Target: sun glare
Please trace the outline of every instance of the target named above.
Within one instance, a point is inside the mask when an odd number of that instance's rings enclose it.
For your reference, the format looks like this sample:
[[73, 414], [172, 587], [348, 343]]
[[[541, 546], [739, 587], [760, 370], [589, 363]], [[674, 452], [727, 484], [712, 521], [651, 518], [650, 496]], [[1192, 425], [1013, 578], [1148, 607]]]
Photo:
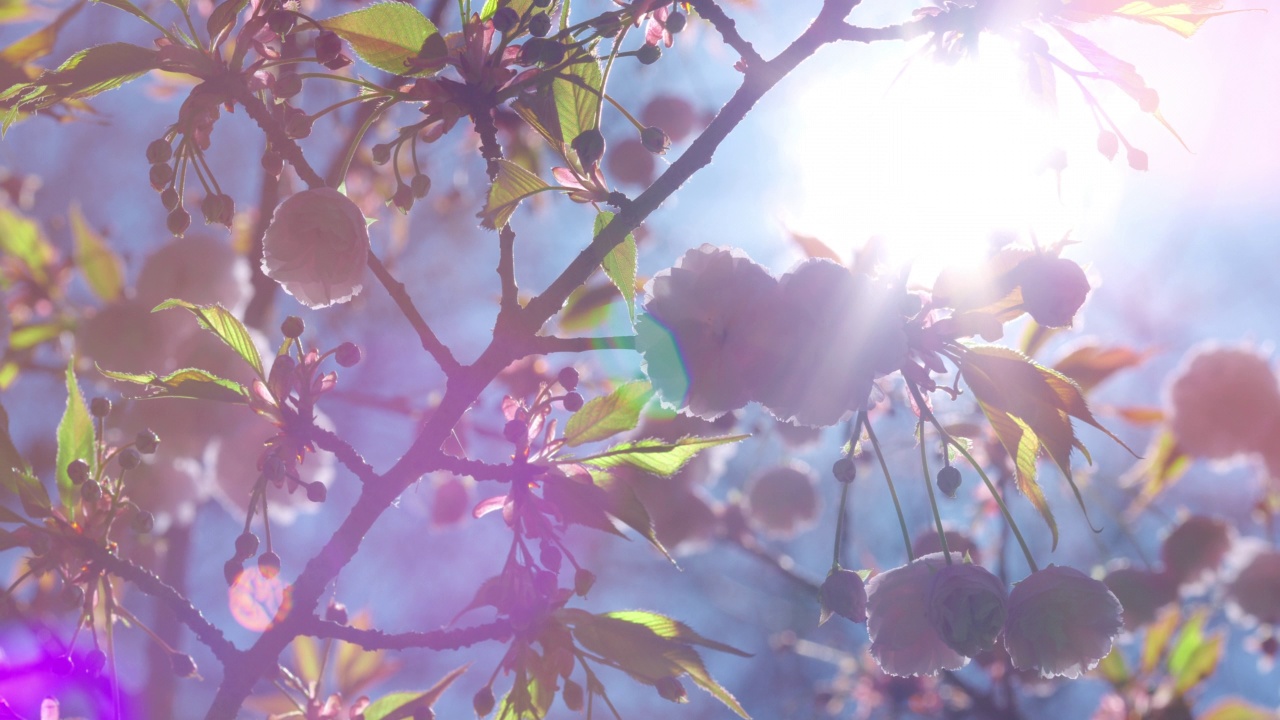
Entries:
[[[785, 219], [791, 230], [818, 237], [846, 257], [875, 235], [884, 238], [891, 262], [912, 264], [914, 281], [930, 284], [940, 268], [971, 263], [980, 258], [995, 233], [1035, 234], [1041, 241], [1055, 241], [1080, 221], [1080, 199], [1061, 186], [1052, 158], [1064, 147], [1092, 147], [1097, 130], [1088, 118], [1046, 108], [1028, 94], [1024, 66], [1010, 46], [984, 38], [980, 55], [949, 66], [920, 55], [906, 67], [890, 62], [847, 70], [840, 84], [847, 90], [838, 96], [815, 90], [799, 96], [792, 154], [799, 165], [802, 193], [799, 214]], [[1079, 166], [1073, 163], [1073, 179], [1080, 181]]]

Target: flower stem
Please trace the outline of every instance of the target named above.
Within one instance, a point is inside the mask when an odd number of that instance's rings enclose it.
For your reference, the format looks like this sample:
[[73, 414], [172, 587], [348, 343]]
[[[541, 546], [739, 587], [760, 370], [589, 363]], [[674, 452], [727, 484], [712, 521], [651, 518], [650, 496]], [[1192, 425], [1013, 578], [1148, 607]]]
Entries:
[[1019, 544], [1031, 571], [1036, 573], [1039, 569], [1027, 545], [1025, 540], [997, 488], [985, 472], [963, 445], [944, 433], [944, 436], [949, 444], [962, 454], [979, 475], [996, 501], [1005, 519]]
[[865, 411], [859, 411], [855, 433], [858, 428], [865, 428], [887, 482], [899, 523], [909, 563], [915, 559], [911, 544], [910, 536], [904, 516], [889, 469], [877, 438], [870, 424]]
[[952, 564], [951, 554], [949, 550], [939, 509], [931, 481], [927, 458], [927, 453], [924, 433], [925, 425], [923, 417], [918, 421], [917, 431], [924, 479], [942, 551], [947, 564]]

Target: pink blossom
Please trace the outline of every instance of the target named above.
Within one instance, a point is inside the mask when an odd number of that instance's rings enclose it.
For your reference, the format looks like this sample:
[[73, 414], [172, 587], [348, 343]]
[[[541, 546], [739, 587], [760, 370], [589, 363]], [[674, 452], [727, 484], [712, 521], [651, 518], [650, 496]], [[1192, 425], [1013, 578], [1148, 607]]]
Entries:
[[972, 657], [993, 647], [1005, 621], [1006, 613], [1006, 590], [1003, 582], [989, 571], [978, 565], [963, 563], [954, 563], [944, 567], [935, 574], [929, 596], [928, 619], [941, 638], [949, 647], [965, 657]]
[[369, 250], [369, 237], [364, 216], [354, 202], [333, 188], [320, 188], [300, 192], [290, 197], [277, 207], [264, 236], [263, 271], [309, 308], [319, 308], [347, 301], [360, 292]]
[[1204, 345], [1193, 350], [1183, 362], [1167, 392], [1171, 418], [1171, 428], [1181, 450], [1188, 455], [1213, 459], [1226, 458], [1237, 454], [1262, 450], [1268, 443], [1280, 418], [1280, 389], [1267, 359], [1251, 349]]
[[[866, 585], [868, 630], [871, 641], [870, 652], [885, 673], [901, 676], [930, 675], [942, 670], [958, 669], [966, 664], [966, 658], [948, 646], [929, 619], [931, 594], [934, 579], [947, 564], [941, 552], [918, 558], [908, 565], [889, 570], [870, 579]], [[953, 553], [953, 562], [960, 563], [960, 558]]]
[[1113, 640], [1122, 627], [1122, 606], [1104, 584], [1072, 568], [1050, 565], [1015, 584], [1009, 597], [1004, 642], [1015, 669], [1036, 669], [1045, 677], [1065, 676], [1073, 679], [1093, 667], [1110, 652]]
[[770, 380], [762, 388], [761, 401], [777, 418], [811, 426], [830, 426], [856, 410], [867, 406], [874, 378], [897, 369], [904, 362], [907, 350], [904, 321], [890, 288], [863, 274], [856, 274], [830, 260], [810, 259], [780, 279], [778, 309], [767, 317], [775, 320], [769, 334], [773, 337]]
[[637, 348], [644, 357], [647, 372], [664, 403], [708, 420], [745, 406], [755, 395], [769, 369], [764, 361], [775, 340], [769, 329], [778, 323], [765, 320], [776, 311], [777, 281], [763, 268], [737, 252], [705, 245], [687, 252], [675, 267], [660, 273], [651, 281], [645, 315], [637, 323]]
[[1255, 555], [1230, 582], [1227, 588], [1227, 596], [1235, 612], [1252, 618], [1261, 623], [1273, 625], [1280, 624], [1280, 551], [1272, 550], [1263, 550]]
[[1161, 554], [1166, 570], [1178, 585], [1194, 583], [1218, 568], [1231, 546], [1232, 536], [1230, 525], [1219, 519], [1198, 515], [1189, 517], [1171, 531], [1162, 543]]
[[1104, 578], [1104, 583], [1120, 602], [1123, 609], [1123, 622], [1126, 630], [1133, 631], [1154, 620], [1158, 612], [1161, 608], [1177, 599], [1178, 590], [1176, 579], [1167, 572], [1159, 573], [1143, 569], [1129, 567], [1125, 564], [1110, 570]]

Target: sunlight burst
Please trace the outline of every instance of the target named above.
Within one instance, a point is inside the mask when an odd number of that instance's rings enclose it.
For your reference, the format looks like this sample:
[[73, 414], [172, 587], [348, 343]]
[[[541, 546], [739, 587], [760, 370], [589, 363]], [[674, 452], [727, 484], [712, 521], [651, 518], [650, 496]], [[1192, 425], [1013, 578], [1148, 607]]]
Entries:
[[[847, 90], [839, 95], [815, 88], [797, 98], [798, 127], [791, 140], [801, 179], [802, 199], [797, 217], [787, 219], [790, 229], [820, 238], [846, 257], [875, 235], [884, 238], [892, 263], [912, 263], [914, 280], [928, 284], [942, 267], [975, 261], [996, 233], [1036, 234], [1043, 243], [1055, 241], [1081, 221], [1082, 200], [1099, 197], [1099, 185], [1085, 198], [1074, 197], [1071, 187], [1060, 187], [1053, 160], [1062, 147], [1091, 149], [1097, 128], [1075, 108], [1063, 108], [1057, 113], [1038, 104], [1026, 91], [1025, 66], [1009, 45], [984, 40], [981, 55], [949, 66], [920, 55], [906, 67], [891, 62], [846, 71], [840, 84]], [[1079, 182], [1082, 172], [1073, 154], [1072, 178]]]

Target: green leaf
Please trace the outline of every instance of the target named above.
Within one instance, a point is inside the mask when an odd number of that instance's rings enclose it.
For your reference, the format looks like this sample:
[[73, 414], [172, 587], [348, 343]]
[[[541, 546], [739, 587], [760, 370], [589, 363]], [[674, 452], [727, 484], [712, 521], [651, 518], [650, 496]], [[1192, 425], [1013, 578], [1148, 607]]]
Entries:
[[565, 68], [551, 84], [551, 90], [557, 112], [560, 139], [565, 145], [569, 144], [583, 132], [596, 127], [602, 91], [603, 77], [598, 61], [592, 59], [586, 62], [574, 63]]
[[221, 42], [226, 32], [233, 27], [240, 13], [247, 4], [247, 0], [223, 0], [211, 12], [206, 24], [211, 46], [216, 46]]
[[1149, 2], [1145, 0], [1139, 0], [1129, 3], [1115, 10], [1113, 14], [1133, 20], [1165, 27], [1185, 38], [1189, 38], [1212, 17], [1248, 11], [1240, 10], [1209, 12], [1197, 12], [1197, 3], [1193, 2], [1172, 3], [1168, 2]]
[[647, 381], [640, 380], [622, 385], [607, 396], [594, 398], [571, 416], [565, 426], [564, 439], [567, 445], [574, 446], [606, 438], [636, 428], [641, 410], [653, 394], [652, 385]]
[[9, 345], [13, 350], [18, 351], [29, 349], [59, 337], [66, 328], [61, 322], [51, 322], [24, 326], [16, 328], [11, 332]]
[[572, 627], [574, 638], [582, 647], [601, 657], [606, 663], [627, 673], [640, 682], [652, 685], [666, 678], [676, 678], [687, 674], [701, 687], [743, 718], [750, 718], [733, 696], [711, 677], [693, 646], [698, 645], [743, 656], [747, 654], [730, 646], [703, 638], [682, 624], [663, 616], [645, 612], [635, 611], [595, 615], [576, 609], [564, 609], [559, 613], [564, 622]]
[[483, 226], [489, 229], [495, 229], [506, 225], [516, 208], [523, 199], [538, 192], [548, 189], [549, 185], [536, 175], [517, 164], [501, 158], [498, 162], [498, 173], [490, 189], [485, 207], [479, 214]]
[[1113, 646], [1112, 651], [1098, 663], [1097, 671], [1114, 686], [1119, 687], [1128, 682], [1131, 676], [1126, 664], [1123, 653], [1118, 646]]
[[658, 538], [649, 513], [646, 507], [636, 494], [631, 485], [610, 475], [607, 471], [598, 470], [590, 473], [593, 484], [605, 491], [607, 499], [606, 512], [643, 536], [672, 563], [677, 563]]
[[618, 444], [601, 453], [576, 459], [567, 459], [563, 461], [583, 464], [599, 468], [610, 468], [624, 465], [633, 467], [645, 472], [666, 477], [674, 474], [699, 452], [710, 447], [741, 441], [751, 436], [745, 434], [731, 436], [709, 437], [685, 437], [673, 442], [652, 438]]
[[252, 368], [259, 377], [265, 380], [262, 361], [257, 348], [244, 325], [229, 311], [219, 305], [200, 306], [178, 299], [168, 299], [156, 307], [152, 312], [178, 307], [187, 309], [197, 318], [201, 327], [212, 332], [220, 339], [239, 354]]
[[1143, 644], [1140, 660], [1141, 674], [1148, 675], [1154, 670], [1159, 660], [1163, 655], [1169, 644], [1170, 639], [1181, 618], [1180, 613], [1176, 606], [1167, 611], [1153, 623], [1148, 626], [1146, 638]]
[[[6, 47], [0, 54], [0, 61], [14, 67], [19, 67], [40, 58], [51, 52], [60, 31], [85, 5], [84, 0], [79, 0], [58, 15], [52, 22]], [[0, 9], [0, 19], [5, 12]], [[25, 6], [25, 2], [18, 5]]]
[[9, 417], [2, 403], [0, 403], [0, 482], [9, 487], [14, 487], [20, 475], [29, 474], [29, 466], [17, 449], [11, 438], [9, 427]]
[[0, 207], [0, 251], [20, 261], [35, 282], [43, 287], [47, 281], [46, 267], [54, 255], [52, 248], [43, 237], [36, 223], [15, 211], [5, 207]]
[[74, 371], [74, 357], [66, 368], [67, 406], [57, 429], [56, 476], [60, 499], [69, 519], [74, 519], [76, 489], [67, 472], [67, 465], [78, 458], [90, 464], [91, 476], [96, 474], [95, 430], [93, 422], [77, 382]]
[[[430, 37], [440, 37], [439, 32], [432, 22], [411, 4], [396, 2], [380, 2], [355, 11], [320, 21], [320, 25], [336, 33], [350, 44], [355, 53], [368, 64], [395, 75], [422, 74], [414, 71], [408, 63], [413, 59], [415, 63], [426, 61], [437, 71], [440, 65], [433, 63], [434, 58], [419, 58], [419, 54]], [[443, 49], [443, 42], [437, 44]]]
[[[603, 260], [602, 267], [607, 275], [623, 296], [627, 304], [630, 319], [634, 324], [635, 316], [635, 286], [637, 263], [637, 250], [635, 236], [629, 232], [623, 243], [614, 247]], [[593, 238], [601, 233], [614, 217], [614, 213], [607, 211], [600, 211], [594, 223]]]
[[1183, 625], [1168, 656], [1167, 665], [1170, 675], [1175, 679], [1175, 691], [1179, 694], [1183, 694], [1214, 672], [1221, 657], [1223, 641], [1221, 634], [1206, 636], [1204, 632], [1204, 626], [1207, 619], [1207, 611], [1199, 610]]
[[10, 88], [5, 95], [19, 98], [13, 109], [28, 112], [48, 107], [65, 100], [89, 97], [117, 87], [159, 66], [157, 51], [126, 43], [108, 43], [83, 50], [75, 54], [55, 70], [45, 72], [29, 84]]
[[450, 672], [426, 692], [400, 692], [385, 696], [370, 704], [365, 710], [363, 716], [364, 720], [415, 720], [422, 717], [432, 717], [431, 708], [447, 688], [466, 671], [468, 666], [462, 666]]
[[200, 368], [185, 368], [174, 371], [162, 377], [154, 373], [144, 374], [111, 371], [98, 367], [99, 372], [111, 379], [147, 386], [148, 398], [182, 398], [207, 400], [240, 404], [247, 403], [248, 393], [244, 386], [235, 381], [223, 378]]
[[119, 257], [89, 225], [84, 216], [78, 203], [73, 202], [69, 212], [69, 216], [75, 251], [75, 260], [91, 289], [97, 297], [105, 302], [112, 302], [120, 297], [124, 285], [123, 264]]

